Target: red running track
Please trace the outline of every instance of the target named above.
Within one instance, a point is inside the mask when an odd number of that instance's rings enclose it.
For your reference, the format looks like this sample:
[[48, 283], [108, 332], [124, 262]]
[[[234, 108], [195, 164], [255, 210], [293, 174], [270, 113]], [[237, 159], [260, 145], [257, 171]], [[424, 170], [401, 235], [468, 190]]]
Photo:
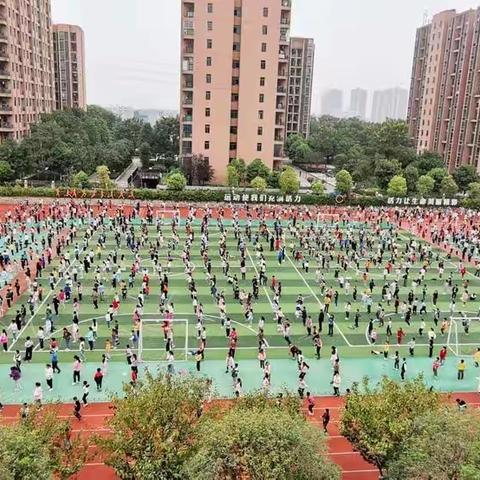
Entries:
[[[339, 420], [344, 401], [343, 397], [315, 397], [315, 410], [313, 416], [308, 416], [308, 420], [322, 429], [322, 415], [325, 408], [329, 408], [331, 417], [328, 427], [328, 436], [327, 441], [329, 457], [340, 467], [342, 473], [342, 480], [377, 480], [379, 475], [377, 469], [363, 459], [359, 453], [354, 451], [350, 443], [339, 433]], [[110, 403], [94, 403], [82, 409], [82, 420], [78, 421], [72, 416], [72, 404], [64, 404], [56, 406], [59, 418], [71, 420], [72, 433], [89, 438], [96, 434], [103, 435], [108, 435], [109, 430], [106, 423], [113, 414]], [[88, 461], [80, 473], [71, 480], [90, 480], [95, 477], [104, 480], [119, 480], [113, 470], [105, 465], [103, 455], [93, 444], [90, 448]], [[19, 406], [5, 406], [0, 417], [0, 425], [7, 425], [18, 421]], [[463, 399], [471, 406], [480, 407], [480, 393], [473, 392], [469, 393], [462, 392], [457, 394], [453, 393], [446, 397], [453, 402], [457, 397]], [[218, 400], [216, 402], [225, 404], [230, 401]]]

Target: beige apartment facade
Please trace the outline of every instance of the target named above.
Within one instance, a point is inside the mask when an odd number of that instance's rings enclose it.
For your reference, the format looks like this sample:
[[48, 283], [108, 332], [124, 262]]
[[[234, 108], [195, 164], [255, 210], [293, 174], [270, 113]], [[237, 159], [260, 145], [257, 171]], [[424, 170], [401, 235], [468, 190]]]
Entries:
[[54, 106], [53, 56], [50, 0], [0, 0], [0, 141], [7, 139], [21, 139], [30, 131], [30, 125], [38, 121], [41, 114], [51, 112]]
[[215, 171], [214, 183], [221, 184], [227, 181], [227, 167], [230, 161], [236, 158], [242, 158], [248, 163], [259, 157], [271, 168], [279, 168], [284, 156], [283, 144], [285, 140], [288, 73], [290, 14], [291, 0], [182, 0], [181, 57], [180, 133], [181, 157], [186, 158], [192, 155], [203, 155]]
[[53, 42], [54, 62], [55, 88], [56, 110], [62, 110], [68, 108], [73, 108], [86, 109], [85, 52], [84, 32], [79, 26], [66, 24], [55, 24], [53, 27]]
[[292, 134], [299, 134], [308, 139], [310, 132], [310, 123], [314, 66], [315, 46], [313, 38], [292, 37], [290, 40], [289, 51], [290, 56], [289, 61], [289, 74], [288, 89], [287, 112], [287, 122], [286, 133], [287, 137]]
[[462, 165], [474, 165], [480, 172], [480, 9], [458, 13], [454, 10], [448, 10], [435, 15], [430, 23], [418, 29], [415, 44], [408, 112], [409, 133], [418, 153], [433, 151], [441, 155], [448, 169], [452, 171]]

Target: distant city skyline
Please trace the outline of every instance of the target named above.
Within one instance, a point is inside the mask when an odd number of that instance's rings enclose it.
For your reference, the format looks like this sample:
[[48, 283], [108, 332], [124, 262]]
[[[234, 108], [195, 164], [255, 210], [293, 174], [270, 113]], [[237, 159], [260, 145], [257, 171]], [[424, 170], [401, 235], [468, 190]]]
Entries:
[[[68, 23], [80, 25], [85, 30], [88, 96], [88, 102], [103, 105], [130, 105], [135, 108], [178, 109], [179, 99], [180, 35], [179, 28], [180, 0], [101, 0], [52, 0], [52, 14], [54, 23]], [[426, 10], [429, 18], [443, 9], [455, 8], [459, 11], [480, 6], [480, 0], [406, 0], [394, 3], [383, 0], [370, 0], [366, 2], [329, 0], [294, 0], [291, 34], [314, 38], [316, 47], [312, 113], [319, 114], [322, 93], [329, 88], [340, 88], [347, 97], [352, 89], [359, 87], [372, 91], [395, 87], [408, 88], [416, 29], [422, 22]]]

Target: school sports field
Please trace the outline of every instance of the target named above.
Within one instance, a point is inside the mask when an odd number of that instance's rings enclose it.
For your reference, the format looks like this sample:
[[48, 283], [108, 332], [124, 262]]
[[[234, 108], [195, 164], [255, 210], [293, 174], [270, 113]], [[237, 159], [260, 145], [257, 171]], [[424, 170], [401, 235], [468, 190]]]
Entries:
[[[458, 258], [446, 259], [445, 253], [387, 223], [375, 228], [356, 222], [334, 222], [327, 218], [314, 223], [312, 228], [320, 231], [321, 242], [331, 242], [330, 263], [320, 270], [326, 287], [323, 291], [317, 270], [317, 261], [300, 242], [311, 222], [296, 224], [297, 236], [288, 228], [288, 220], [282, 219], [286, 257], [280, 264], [277, 250], [271, 251], [268, 240], [261, 236], [255, 241], [259, 226], [258, 219], [251, 222], [252, 241], [247, 240], [246, 278], [242, 281], [235, 237], [231, 219], [224, 220], [227, 248], [230, 255], [230, 272], [237, 275], [240, 290], [251, 292], [253, 277], [258, 275], [260, 268], [256, 248], [261, 243], [266, 261], [266, 285], [260, 285], [258, 299], [253, 302], [254, 317], [251, 324], [246, 321], [242, 305], [234, 298], [232, 287], [223, 273], [217, 245], [221, 235], [216, 220], [211, 219], [209, 229], [209, 253], [219, 292], [224, 292], [227, 313], [239, 335], [237, 358], [244, 391], [261, 388], [262, 373], [258, 366], [257, 324], [262, 315], [266, 318], [265, 336], [268, 343], [267, 358], [272, 364], [272, 392], [286, 387], [296, 391], [298, 379], [297, 363], [291, 360], [286, 342], [274, 318], [274, 292], [270, 287], [272, 275], [282, 284], [280, 303], [284, 315], [291, 324], [290, 340], [302, 350], [310, 367], [307, 382], [309, 390], [318, 395], [331, 393], [330, 347], [337, 347], [341, 360], [342, 391], [366, 375], [374, 382], [385, 374], [399, 379], [399, 372], [393, 368], [393, 356], [396, 349], [407, 361], [407, 377], [423, 372], [426, 382], [443, 391], [477, 391], [478, 376], [471, 357], [480, 342], [480, 322], [471, 320], [468, 336], [464, 333], [461, 321], [455, 322], [441, 334], [440, 329], [442, 318], [451, 316], [451, 285], [459, 285], [453, 316], [461, 316], [462, 311], [472, 318], [478, 316], [479, 300], [470, 300], [480, 294], [480, 281], [470, 264], [463, 278], [458, 270]], [[163, 315], [159, 313], [160, 283], [149, 253], [148, 242], [157, 242], [159, 229], [164, 237], [159, 259], [169, 280], [169, 302], [174, 304], [175, 371], [195, 370], [192, 352], [197, 349], [196, 320], [181, 257], [185, 240], [184, 219], [179, 223], [177, 244], [173, 246], [170, 222], [171, 212], [166, 211], [161, 226], [145, 225], [145, 245], [140, 249], [141, 265], [150, 275], [150, 293], [145, 297], [142, 332], [143, 349], [140, 370], [165, 368], [166, 351], [162, 328]], [[105, 321], [105, 312], [118, 289], [111, 288], [110, 273], [103, 270], [103, 261], [116, 249], [122, 268], [122, 278], [126, 280], [135, 256], [122, 239], [119, 249], [106, 221], [106, 243], [97, 259], [95, 233], [88, 247], [95, 251], [95, 263], [89, 273], [78, 273], [84, 295], [79, 309], [80, 335], [85, 335], [94, 318], [98, 322], [98, 337], [92, 352], [87, 351], [81, 378], [91, 381], [105, 351], [106, 339], [112, 337]], [[9, 343], [8, 351], [0, 354], [2, 382], [0, 398], [4, 404], [31, 401], [34, 381], [43, 381], [45, 364], [49, 362], [48, 339], [43, 352], [36, 344], [31, 364], [23, 365], [20, 389], [14, 391], [13, 382], [7, 380], [15, 349], [22, 351], [28, 335], [36, 342], [38, 327], [44, 325], [46, 309], [63, 285], [63, 279], [57, 277], [53, 291], [49, 285], [49, 274], [58, 268], [58, 259], [42, 273], [43, 299], [33, 316], [27, 315], [26, 323], [17, 339]], [[211, 376], [218, 396], [227, 397], [233, 394], [231, 377], [225, 374], [225, 360], [228, 344], [217, 303], [211, 292], [200, 252], [200, 218], [194, 221], [195, 240], [190, 252], [200, 302], [203, 306], [207, 343], [200, 374]], [[129, 368], [125, 359], [125, 346], [131, 342], [132, 318], [143, 276], [138, 274], [134, 284], [121, 304], [116, 319], [119, 325], [120, 346], [113, 350], [102, 392], [91, 391], [90, 401], [107, 400], [112, 393], [120, 392], [122, 383], [129, 379]], [[59, 364], [63, 372], [55, 376], [53, 392], [44, 392], [44, 399], [70, 401], [80, 387], [71, 385], [73, 355], [77, 353], [78, 344], [73, 344], [70, 351], [66, 351], [61, 339], [63, 327], [72, 328], [73, 306], [71, 300], [60, 306], [59, 315], [54, 318], [54, 336], [60, 341]], [[323, 322], [321, 359], [317, 361], [311, 337], [307, 333], [301, 318], [295, 315], [297, 297], [301, 294], [308, 314], [318, 329], [318, 315], [329, 287], [338, 292], [338, 303], [332, 301], [329, 311], [335, 318], [333, 335], [328, 337], [328, 319]], [[395, 240], [399, 258], [404, 259], [410, 240], [415, 239], [414, 250], [426, 246], [426, 258], [411, 260], [407, 281], [403, 280], [403, 270], [398, 260], [389, 274], [384, 271], [389, 255], [387, 247], [380, 265], [372, 261], [381, 245], [388, 245], [391, 239]], [[409, 326], [394, 310], [394, 303], [382, 298], [382, 286], [398, 279], [401, 304], [412, 290], [420, 309], [423, 300], [426, 305], [426, 313], [413, 315]], [[339, 255], [352, 254], [340, 248], [339, 233], [358, 240], [360, 235], [365, 239], [364, 253], [357, 263], [350, 262], [343, 268]], [[428, 358], [428, 330], [435, 329], [434, 358], [443, 345], [448, 346], [448, 358], [436, 379], [431, 373], [432, 358]], [[96, 266], [104, 280], [105, 293], [96, 310], [92, 304], [91, 295]], [[373, 323], [377, 336], [376, 345], [370, 345], [369, 320], [375, 318], [378, 302], [384, 308], [384, 325]], [[456, 379], [457, 354], [468, 362], [464, 381]], [[8, 328], [19, 305], [28, 301], [25, 295], [2, 319], [3, 328]], [[393, 333], [387, 360], [382, 357], [389, 319]], [[70, 275], [81, 262], [84, 251], [75, 262], [75, 242], [70, 249]], [[434, 291], [438, 292], [437, 306], [440, 311], [440, 321], [434, 325], [432, 298]], [[88, 222], [76, 221], [79, 245]], [[407, 341], [416, 338], [415, 357], [408, 356]], [[135, 219], [131, 225], [137, 236], [141, 236], [142, 221]], [[367, 314], [367, 303], [362, 295], [371, 288], [371, 314]], [[401, 345], [397, 345], [396, 334], [399, 327], [406, 333]], [[424, 265], [427, 271], [417, 287], [412, 286]], [[245, 237], [246, 220], [240, 220], [239, 236]], [[353, 319], [358, 308], [360, 316], [358, 329], [353, 327]], [[426, 323], [422, 336], [418, 331], [422, 317]], [[345, 319], [347, 302], [351, 303], [350, 319]], [[443, 279], [439, 278], [439, 261], [444, 265]], [[351, 286], [347, 289], [340, 286], [340, 277]], [[302, 251], [303, 259], [295, 260], [295, 251]], [[274, 220], [268, 220], [268, 229], [274, 229]], [[309, 259], [308, 272], [304, 267], [304, 259]], [[461, 295], [468, 289], [468, 299]], [[352, 299], [355, 287], [358, 297]], [[172, 263], [167, 271], [169, 255]]]

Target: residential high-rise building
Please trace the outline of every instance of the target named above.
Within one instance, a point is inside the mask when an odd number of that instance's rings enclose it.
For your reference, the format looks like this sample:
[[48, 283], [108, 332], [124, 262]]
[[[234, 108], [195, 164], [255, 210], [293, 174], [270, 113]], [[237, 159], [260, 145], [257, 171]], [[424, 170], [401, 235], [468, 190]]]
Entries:
[[53, 28], [54, 61], [55, 83], [55, 89], [56, 109], [61, 110], [68, 108], [75, 108], [86, 109], [85, 53], [84, 32], [78, 25], [56, 24]]
[[367, 98], [368, 94], [366, 90], [358, 88], [351, 91], [350, 104], [350, 113], [354, 116], [360, 119], [365, 120], [366, 116], [366, 112]]
[[310, 121], [312, 94], [315, 49], [314, 40], [310, 38], [291, 37], [290, 42], [290, 61], [288, 87], [287, 114], [287, 126], [286, 130], [287, 136], [291, 134], [300, 134], [308, 138], [310, 131]]
[[441, 155], [450, 172], [461, 165], [474, 165], [480, 172], [480, 9], [458, 13], [454, 10], [446, 10], [435, 15], [430, 23], [417, 29], [413, 61], [408, 114], [409, 133], [418, 152], [433, 151]]
[[371, 120], [378, 123], [383, 122], [388, 119], [403, 120], [406, 118], [408, 98], [408, 92], [406, 89], [398, 88], [388, 89], [374, 92], [373, 98]]
[[215, 171], [213, 183], [226, 183], [228, 162], [235, 158], [243, 158], [247, 163], [259, 157], [268, 167], [279, 168], [284, 155], [289, 56], [289, 40], [291, 0], [224, 0], [220, 1], [196, 0], [182, 0], [181, 55], [181, 103], [180, 107], [181, 137], [181, 159], [194, 155], [203, 155]]
[[321, 104], [321, 111], [322, 115], [327, 115], [339, 118], [342, 117], [343, 111], [343, 91], [336, 89], [332, 89], [327, 91], [322, 95]]
[[28, 134], [31, 124], [36, 122], [42, 113], [51, 112], [54, 106], [53, 52], [52, 45], [51, 11], [50, 0], [37, 0], [33, 2], [13, 0], [1, 0], [0, 5], [0, 141], [10, 138], [19, 139]]

